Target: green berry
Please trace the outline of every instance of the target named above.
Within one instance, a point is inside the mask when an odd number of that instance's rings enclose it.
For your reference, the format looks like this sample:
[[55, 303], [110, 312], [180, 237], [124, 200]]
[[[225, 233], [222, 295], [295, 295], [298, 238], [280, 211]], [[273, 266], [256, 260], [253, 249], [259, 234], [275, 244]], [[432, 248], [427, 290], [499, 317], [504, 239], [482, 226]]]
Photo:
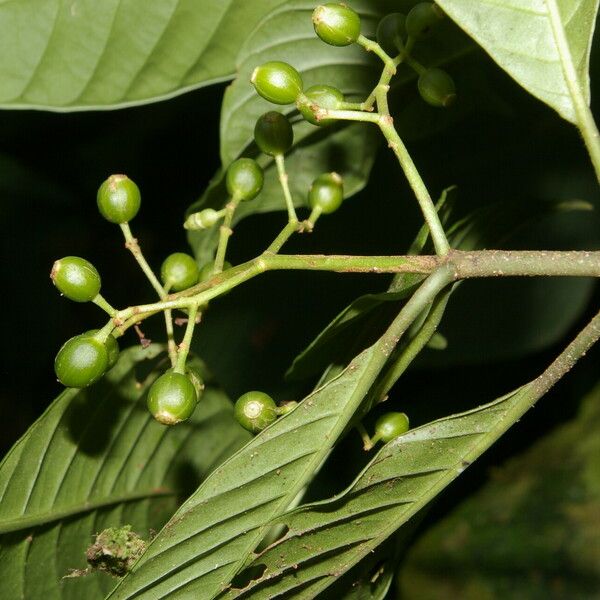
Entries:
[[423, 39], [429, 36], [430, 34], [441, 21], [445, 17], [443, 12], [436, 4], [429, 2], [423, 2], [414, 6], [409, 12], [406, 18], [406, 23], [405, 23], [407, 34], [414, 39]]
[[101, 286], [101, 279], [99, 274], [95, 267], [89, 262], [83, 258], [71, 256], [56, 260], [52, 268], [50, 276], [54, 284], [65, 297], [77, 302], [87, 302], [93, 300], [99, 293]]
[[314, 125], [326, 125], [335, 122], [331, 119], [325, 119], [319, 120], [316, 118], [314, 104], [321, 108], [330, 109], [334, 110], [339, 108], [340, 103], [344, 103], [344, 96], [342, 92], [334, 87], [326, 85], [315, 85], [306, 90], [304, 95], [308, 102], [299, 103], [299, 110], [305, 119]]
[[194, 258], [186, 253], [177, 252], [170, 255], [163, 262], [161, 268], [161, 279], [164, 285], [169, 287], [169, 289], [176, 292], [184, 290], [196, 284], [199, 278], [199, 268]]
[[388, 442], [405, 433], [409, 430], [409, 421], [408, 417], [405, 413], [395, 412], [390, 412], [383, 415], [377, 419], [375, 426], [375, 435], [384, 442]]
[[54, 368], [58, 380], [67, 387], [82, 388], [89, 386], [100, 378], [108, 368], [108, 354], [106, 345], [88, 334], [81, 334], [70, 339], [61, 347], [55, 359]]
[[404, 48], [404, 41], [406, 34], [406, 16], [402, 13], [392, 13], [387, 15], [379, 22], [376, 33], [376, 38], [378, 43], [389, 56], [395, 56]]
[[[208, 281], [213, 276], [214, 272], [214, 261], [210, 261], [203, 266], [200, 270], [200, 274], [199, 279], [200, 282]], [[222, 271], [225, 271], [233, 267], [228, 261], [224, 261], [223, 267]]]
[[[105, 342], [104, 343], [107, 351], [108, 359], [108, 363], [106, 371], [110, 370], [114, 366], [118, 360], [119, 355], [120, 351], [118, 343], [116, 339], [113, 335], [109, 334]], [[82, 335], [93, 336], [99, 333], [100, 329], [94, 329], [86, 332]]]
[[210, 228], [220, 220], [222, 216], [221, 212], [208, 208], [201, 211], [189, 215], [184, 223], [184, 228], [188, 230], [201, 230]]
[[345, 46], [354, 43], [360, 35], [361, 25], [360, 17], [354, 10], [343, 4], [329, 3], [328, 4], [319, 6], [313, 10], [312, 19], [315, 31], [319, 38], [328, 44], [335, 46]]
[[250, 391], [241, 396], [235, 403], [234, 411], [234, 415], [239, 424], [247, 430], [253, 433], [258, 433], [271, 424], [277, 419], [277, 408], [273, 399], [268, 395], [259, 391]]
[[251, 200], [258, 195], [263, 186], [264, 176], [262, 168], [253, 160], [249, 158], [240, 158], [232, 163], [227, 170], [226, 181], [227, 190], [230, 195], [244, 201]]
[[343, 200], [344, 195], [343, 188], [343, 180], [339, 174], [333, 172], [319, 175], [313, 182], [309, 191], [308, 198], [310, 207], [314, 209], [318, 207], [323, 214], [328, 214], [333, 212], [339, 208]]
[[156, 380], [150, 388], [147, 398], [147, 407], [155, 419], [159, 422], [166, 425], [174, 425], [189, 418], [192, 414], [198, 402], [198, 397], [193, 383], [186, 375], [168, 370]]
[[141, 202], [141, 196], [138, 186], [130, 179], [125, 175], [111, 175], [107, 180], [103, 182], [98, 190], [97, 197], [97, 202], [99, 210], [104, 218], [113, 223], [122, 224], [127, 222], [134, 218], [139, 210]]
[[260, 96], [273, 103], [282, 105], [294, 103], [299, 94], [302, 93], [303, 87], [302, 79], [297, 70], [287, 63], [279, 61], [271, 61], [257, 67], [254, 70], [251, 77], [251, 82]]
[[261, 116], [257, 121], [254, 130], [254, 139], [260, 150], [264, 153], [273, 156], [282, 155], [290, 149], [292, 145], [294, 136], [292, 126], [286, 116], [279, 112], [275, 111], [269, 111]]
[[453, 104], [456, 99], [456, 90], [454, 82], [448, 73], [438, 68], [432, 68], [421, 74], [418, 80], [418, 89], [421, 96], [428, 104], [437, 107], [447, 107]]

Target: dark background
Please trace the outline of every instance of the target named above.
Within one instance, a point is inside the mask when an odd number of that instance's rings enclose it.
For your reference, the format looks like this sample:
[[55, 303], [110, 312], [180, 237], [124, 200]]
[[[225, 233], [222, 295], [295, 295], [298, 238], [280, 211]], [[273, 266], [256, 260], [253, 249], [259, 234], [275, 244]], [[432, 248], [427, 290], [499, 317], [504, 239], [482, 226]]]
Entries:
[[[168, 252], [188, 250], [182, 222], [186, 208], [197, 199], [218, 166], [218, 124], [223, 85], [196, 91], [166, 102], [116, 111], [64, 114], [29, 111], [0, 112], [0, 209], [2, 232], [2, 385], [0, 389], [0, 447], [4, 453], [61, 391], [52, 371], [54, 353], [68, 337], [103, 324], [104, 316], [95, 306], [70, 303], [58, 295], [48, 277], [53, 260], [66, 255], [80, 255], [94, 262], [103, 277], [103, 295], [118, 307], [153, 300], [153, 293], [124, 247], [118, 228], [100, 219], [95, 202], [96, 187], [111, 173], [122, 172], [134, 179], [142, 189], [143, 205], [132, 226], [150, 263], [157, 268]], [[467, 114], [433, 135], [410, 141], [410, 151], [434, 195], [450, 184], [459, 185], [459, 215], [475, 207], [511, 199], [552, 198], [582, 198], [598, 205], [597, 183], [576, 129], [558, 118], [554, 112], [523, 92], [486, 59], [479, 56], [485, 87], [481, 90], [466, 86]], [[293, 272], [267, 274], [244, 285], [212, 305], [198, 334], [196, 346], [232, 398], [249, 389], [265, 389], [281, 399], [298, 398], [313, 382], [287, 384], [282, 376], [296, 354], [350, 301], [362, 293], [385, 290], [389, 277]], [[472, 347], [449, 354], [450, 365], [432, 351], [390, 394], [395, 405], [408, 412], [414, 424], [489, 401], [537, 375], [600, 305], [598, 288], [590, 290], [584, 306], [562, 336], [547, 347], [524, 356], [520, 348], [497, 359], [490, 334], [495, 323], [531, 301], [531, 311], [538, 310], [526, 282], [467, 282], [453, 300], [450, 316], [455, 325], [473, 331]], [[420, 225], [417, 210], [401, 174], [387, 152], [382, 149], [370, 185], [333, 216], [324, 217], [313, 234], [292, 240], [286, 252], [403, 253]], [[528, 415], [452, 487], [443, 504], [434, 508], [432, 519], [481, 483], [488, 469], [576, 413], [579, 399], [597, 381], [600, 349], [596, 349]], [[514, 247], [550, 248], [598, 248], [600, 227], [596, 216], [586, 213], [540, 220], [511, 242]], [[237, 229], [231, 243], [233, 264], [251, 258], [265, 246], [283, 224], [284, 212], [247, 218]], [[357, 470], [355, 462], [345, 459], [336, 479], [323, 486], [322, 494], [339, 489]], [[149, 337], [161, 341], [161, 321], [142, 327]], [[358, 436], [345, 440], [343, 448], [360, 458]], [[526, 327], [526, 312], [516, 312], [516, 327]], [[136, 336], [130, 331], [121, 346], [136, 344]], [[553, 303], [550, 292], [540, 301]]]

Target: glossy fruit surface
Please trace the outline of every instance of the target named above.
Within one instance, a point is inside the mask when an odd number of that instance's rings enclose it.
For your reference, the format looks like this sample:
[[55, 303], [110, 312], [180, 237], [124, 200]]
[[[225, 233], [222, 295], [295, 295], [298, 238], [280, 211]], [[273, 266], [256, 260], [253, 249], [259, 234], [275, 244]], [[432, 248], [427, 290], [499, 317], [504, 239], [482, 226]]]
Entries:
[[161, 279], [164, 285], [169, 287], [170, 290], [176, 292], [184, 290], [196, 284], [199, 278], [199, 268], [194, 258], [186, 253], [177, 252], [170, 255], [163, 262], [161, 268]]
[[61, 293], [66, 297], [77, 302], [85, 302], [93, 300], [99, 293], [101, 286], [101, 279], [99, 274], [95, 267], [88, 261], [80, 257], [68, 256], [56, 261], [52, 268], [50, 276], [54, 284]]
[[253, 160], [249, 158], [240, 158], [233, 162], [227, 170], [226, 181], [227, 190], [230, 195], [244, 201], [248, 201], [257, 196], [263, 187], [264, 175], [262, 168]]
[[100, 378], [108, 368], [108, 354], [106, 345], [87, 334], [81, 334], [70, 339], [61, 347], [55, 359], [54, 368], [58, 380], [67, 387], [82, 388], [89, 386]]
[[344, 4], [330, 3], [316, 7], [313, 12], [312, 19], [315, 31], [319, 38], [328, 44], [335, 46], [345, 46], [354, 43], [360, 35], [361, 23], [359, 15], [352, 9]]
[[456, 99], [456, 90], [454, 82], [448, 73], [438, 68], [432, 68], [421, 74], [418, 80], [418, 89], [421, 96], [428, 104], [437, 107], [447, 107], [452, 105]]
[[[106, 371], [110, 370], [114, 366], [118, 360], [119, 355], [120, 351], [117, 339], [113, 335], [109, 335], [104, 343], [107, 351], [108, 361]], [[101, 330], [97, 329], [93, 329], [86, 332], [82, 335], [92, 336], [96, 335]]]
[[125, 175], [116, 174], [111, 176], [101, 184], [97, 194], [97, 202], [99, 210], [104, 218], [113, 223], [121, 224], [129, 221], [135, 217], [139, 210], [141, 202], [141, 196], [138, 186], [130, 179]]
[[309, 191], [308, 200], [310, 207], [314, 209], [318, 207], [323, 214], [328, 214], [333, 212], [339, 208], [342, 203], [344, 195], [342, 178], [338, 173], [323, 173], [314, 180]]
[[406, 18], [406, 30], [408, 35], [415, 39], [423, 39], [429, 36], [431, 33], [444, 17], [443, 11], [436, 5], [430, 2], [423, 2], [414, 6], [409, 12]]
[[311, 123], [319, 126], [326, 125], [335, 121], [331, 119], [324, 119], [318, 120], [315, 115], [314, 110], [310, 103], [313, 103], [322, 108], [335, 110], [339, 108], [340, 103], [344, 102], [344, 96], [341, 91], [334, 87], [326, 85], [315, 85], [306, 90], [304, 95], [310, 102], [299, 105], [299, 109], [304, 118]]
[[393, 57], [397, 55], [403, 48], [406, 35], [406, 16], [402, 13], [392, 13], [387, 15], [379, 22], [376, 33], [376, 37], [377, 41], [383, 49], [388, 55]]
[[395, 412], [390, 412], [383, 415], [377, 419], [375, 426], [375, 433], [383, 442], [388, 442], [405, 433], [409, 430], [409, 421], [408, 417], [405, 413]]
[[281, 113], [276, 111], [270, 111], [260, 116], [256, 123], [254, 130], [254, 139], [260, 150], [264, 153], [272, 156], [281, 155], [288, 151], [291, 147], [293, 143], [293, 129], [287, 117]]
[[273, 399], [265, 393], [258, 391], [250, 391], [239, 397], [235, 404], [234, 411], [234, 415], [239, 424], [250, 432], [257, 433], [261, 431], [277, 419], [277, 408]]
[[287, 63], [279, 61], [270, 61], [255, 68], [251, 77], [251, 82], [260, 96], [275, 104], [285, 105], [294, 103], [296, 99], [303, 89], [303, 84], [301, 76], [296, 69]]
[[222, 215], [217, 211], [211, 208], [207, 208], [188, 216], [184, 223], [184, 228], [190, 230], [199, 230], [208, 229], [218, 222]]
[[173, 425], [190, 418], [197, 404], [198, 399], [195, 387], [187, 376], [173, 371], [168, 371], [159, 377], [151, 386], [147, 396], [147, 407], [155, 419], [164, 425]]
[[[203, 266], [200, 270], [199, 282], [203, 282], [209, 280], [214, 274], [214, 261], [210, 261]], [[224, 261], [222, 271], [225, 271], [233, 267], [229, 261]]]

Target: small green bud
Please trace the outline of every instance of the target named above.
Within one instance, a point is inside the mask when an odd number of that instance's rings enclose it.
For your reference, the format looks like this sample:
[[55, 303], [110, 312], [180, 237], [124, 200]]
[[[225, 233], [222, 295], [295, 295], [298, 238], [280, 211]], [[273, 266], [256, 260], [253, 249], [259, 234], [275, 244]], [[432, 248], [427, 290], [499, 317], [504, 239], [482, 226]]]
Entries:
[[335, 122], [331, 119], [327, 119], [317, 120], [315, 113], [315, 104], [320, 108], [335, 110], [339, 108], [340, 104], [344, 102], [344, 96], [342, 92], [334, 87], [326, 85], [315, 85], [306, 90], [304, 95], [308, 102], [303, 102], [298, 105], [300, 111], [304, 118], [312, 124], [319, 126], [325, 125]]
[[338, 173], [332, 172], [319, 175], [313, 182], [309, 191], [308, 197], [308, 201], [311, 208], [319, 208], [323, 214], [328, 214], [333, 212], [339, 208], [342, 203], [344, 195], [342, 178]]
[[384, 442], [388, 442], [405, 433], [409, 430], [409, 421], [408, 417], [405, 413], [395, 412], [390, 412], [383, 415], [376, 421], [375, 428], [375, 435]]
[[253, 433], [258, 433], [271, 424], [277, 419], [277, 407], [273, 399], [268, 395], [259, 391], [252, 391], [244, 394], [235, 402], [234, 413], [235, 418], [242, 427]]
[[[203, 266], [200, 270], [199, 282], [207, 281], [213, 277], [214, 273], [214, 267], [215, 261], [210, 261]], [[224, 261], [223, 267], [222, 271], [225, 271], [233, 267], [228, 261]]]
[[99, 210], [104, 218], [113, 223], [120, 224], [126, 223], [135, 217], [139, 210], [141, 202], [141, 196], [138, 186], [130, 179], [125, 175], [116, 174], [111, 176], [101, 184], [97, 194], [97, 202]]
[[421, 74], [418, 80], [418, 89], [421, 96], [428, 104], [437, 107], [448, 107], [454, 103], [456, 99], [456, 90], [454, 82], [450, 75], [441, 69], [437, 68], [432, 68]]
[[184, 228], [188, 230], [201, 230], [210, 228], [220, 220], [222, 216], [220, 212], [210, 208], [206, 208], [201, 211], [190, 214], [184, 223]]
[[99, 274], [95, 267], [89, 262], [83, 258], [70, 256], [55, 261], [50, 274], [50, 277], [57, 289], [66, 297], [77, 302], [87, 302], [93, 300], [97, 296], [100, 291], [101, 285], [101, 279]]
[[408, 35], [416, 40], [427, 38], [439, 24], [444, 17], [444, 13], [436, 4], [429, 2], [423, 2], [414, 6], [407, 15], [405, 24]]
[[174, 425], [189, 418], [192, 414], [198, 402], [198, 397], [194, 385], [187, 375], [168, 370], [154, 382], [148, 391], [147, 406], [150, 412], [157, 421], [165, 425]]
[[64, 386], [75, 388], [84, 388], [95, 382], [104, 374], [108, 367], [108, 354], [106, 345], [88, 334], [81, 334], [70, 339], [61, 347], [55, 359], [54, 367], [57, 378]]
[[253, 160], [249, 158], [240, 158], [233, 162], [227, 170], [226, 181], [227, 190], [230, 195], [244, 201], [249, 201], [256, 197], [262, 189], [264, 180], [264, 176], [262, 168]]
[[354, 43], [360, 35], [361, 23], [359, 15], [352, 9], [344, 4], [330, 3], [316, 7], [313, 12], [312, 19], [315, 31], [319, 38], [328, 44], [335, 46], [345, 46]]
[[286, 116], [279, 112], [275, 111], [269, 111], [261, 116], [257, 121], [254, 130], [254, 138], [259, 148], [262, 152], [271, 156], [282, 155], [290, 149], [293, 143], [293, 128]]
[[161, 268], [161, 279], [164, 285], [169, 287], [169, 289], [176, 292], [184, 290], [196, 284], [199, 278], [199, 268], [194, 258], [186, 253], [177, 252], [170, 255], [163, 262]]
[[295, 103], [296, 99], [303, 89], [303, 84], [302, 79], [297, 70], [287, 63], [279, 61], [271, 61], [257, 67], [254, 70], [251, 77], [251, 82], [260, 96], [273, 103], [282, 105]]
[[391, 13], [382, 18], [378, 25], [376, 33], [376, 38], [378, 43], [389, 56], [395, 56], [404, 48], [404, 41], [406, 34], [406, 16], [402, 13]]

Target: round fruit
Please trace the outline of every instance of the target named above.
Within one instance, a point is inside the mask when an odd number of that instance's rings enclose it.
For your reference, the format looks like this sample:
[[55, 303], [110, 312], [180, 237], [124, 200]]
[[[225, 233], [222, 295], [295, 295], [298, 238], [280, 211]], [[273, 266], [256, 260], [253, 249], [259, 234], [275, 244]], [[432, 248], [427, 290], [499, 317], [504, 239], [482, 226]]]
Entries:
[[89, 262], [83, 258], [71, 256], [56, 260], [52, 268], [50, 276], [54, 284], [63, 295], [72, 300], [78, 302], [85, 302], [93, 300], [99, 293], [101, 286], [101, 279], [99, 274], [95, 267]]
[[306, 90], [304, 96], [309, 100], [299, 105], [299, 110], [305, 119], [314, 125], [326, 125], [335, 121], [331, 119], [327, 119], [317, 120], [313, 109], [311, 105], [313, 103], [317, 105], [321, 108], [330, 109], [334, 110], [339, 108], [340, 103], [344, 102], [344, 96], [342, 92], [334, 87], [326, 85], [315, 85]]
[[277, 408], [273, 399], [268, 395], [259, 391], [250, 391], [241, 396], [235, 403], [234, 411], [234, 415], [239, 424], [247, 430], [254, 433], [258, 433], [271, 424], [277, 419]]
[[199, 230], [208, 229], [218, 222], [222, 215], [221, 213], [211, 208], [207, 208], [189, 215], [184, 223], [184, 228], [190, 230]]
[[[200, 270], [199, 281], [202, 282], [209, 280], [213, 276], [214, 272], [214, 261], [210, 261], [203, 266]], [[227, 261], [224, 261], [222, 272], [232, 268], [232, 264]]]
[[447, 107], [454, 103], [456, 99], [456, 90], [454, 82], [450, 75], [441, 69], [437, 68], [432, 68], [421, 74], [418, 80], [418, 89], [421, 96], [428, 104], [437, 107]]
[[297, 70], [287, 63], [279, 61], [271, 61], [257, 67], [254, 70], [251, 77], [251, 82], [260, 96], [273, 103], [282, 105], [295, 103], [296, 99], [303, 89], [303, 84], [302, 79]]
[[[117, 340], [113, 335], [109, 334], [109, 335], [104, 343], [107, 351], [108, 361], [107, 367], [107, 371], [111, 369], [115, 365], [118, 360], [119, 355], [120, 351], [119, 346]], [[96, 335], [100, 330], [98, 329], [94, 329], [86, 332], [82, 335], [92, 336]]]
[[376, 33], [376, 38], [378, 43], [389, 56], [396, 56], [402, 50], [404, 45], [403, 41], [406, 35], [406, 16], [402, 13], [392, 13], [387, 15], [379, 22]]
[[116, 174], [111, 176], [101, 184], [97, 194], [97, 202], [99, 210], [104, 218], [113, 223], [122, 224], [127, 222], [134, 218], [139, 210], [141, 202], [141, 196], [138, 186], [130, 179], [125, 175]]
[[328, 214], [333, 212], [339, 208], [343, 200], [344, 195], [343, 188], [343, 180], [339, 174], [333, 172], [322, 174], [317, 177], [313, 182], [309, 191], [308, 198], [310, 207], [314, 209], [318, 207], [323, 214]]
[[194, 385], [186, 375], [168, 370], [156, 380], [150, 388], [147, 398], [147, 407], [155, 419], [164, 425], [174, 425], [189, 418], [197, 405], [198, 397]]
[[319, 6], [313, 10], [312, 19], [315, 31], [319, 38], [328, 44], [335, 46], [345, 46], [354, 43], [360, 35], [361, 23], [359, 15], [353, 10], [344, 4], [328, 3], [329, 4]]
[[264, 176], [262, 168], [253, 160], [249, 158], [240, 158], [233, 162], [228, 168], [226, 178], [226, 184], [228, 192], [232, 197], [236, 197], [241, 200], [246, 201], [251, 200], [258, 195], [263, 186]]
[[199, 269], [197, 264], [193, 257], [185, 253], [178, 252], [170, 255], [163, 262], [161, 268], [161, 279], [164, 285], [169, 287], [169, 289], [176, 292], [184, 290], [192, 286], [198, 282], [199, 276]]
[[254, 130], [254, 138], [260, 150], [264, 153], [273, 156], [282, 155], [291, 148], [293, 141], [293, 128], [286, 116], [279, 112], [275, 111], [269, 111], [261, 116], [257, 121]]
[[405, 413], [395, 412], [390, 412], [383, 415], [377, 419], [375, 426], [375, 435], [380, 439], [386, 443], [405, 433], [409, 430], [409, 421], [408, 417]]
[[443, 12], [436, 4], [429, 2], [423, 2], [414, 6], [409, 12], [406, 18], [406, 30], [409, 36], [415, 39], [425, 39], [441, 21], [445, 17]]
[[105, 344], [88, 334], [81, 334], [70, 339], [61, 347], [55, 359], [54, 367], [57, 378], [64, 385], [68, 387], [79, 388], [87, 387], [99, 379], [108, 368], [108, 352]]

